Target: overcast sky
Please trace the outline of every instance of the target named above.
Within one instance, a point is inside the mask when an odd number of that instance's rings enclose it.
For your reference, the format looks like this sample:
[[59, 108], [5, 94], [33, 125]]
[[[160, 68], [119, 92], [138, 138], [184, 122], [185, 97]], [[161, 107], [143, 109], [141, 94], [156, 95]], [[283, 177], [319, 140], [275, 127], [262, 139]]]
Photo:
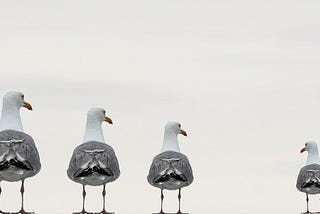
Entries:
[[[165, 124], [169, 121], [179, 121], [188, 133], [188, 137], [179, 136], [181, 152], [188, 156], [194, 171], [194, 184], [182, 190], [182, 210], [191, 214], [228, 213], [248, 214], [258, 210], [259, 214], [282, 213], [298, 213], [305, 210], [305, 195], [295, 188], [297, 174], [306, 161], [306, 154], [298, 154], [307, 140], [320, 141], [320, 17], [318, 0], [236, 1], [145, 0], [135, 1], [0, 1], [0, 97], [8, 90], [19, 90], [25, 93], [25, 99], [33, 105], [34, 111], [21, 110], [25, 132], [33, 136], [40, 152], [42, 168], [38, 175], [26, 181], [26, 209], [41, 214], [70, 213], [81, 209], [81, 186], [68, 179], [66, 171], [73, 149], [82, 142], [87, 110], [94, 106], [104, 107], [115, 125], [102, 124], [106, 141], [115, 149], [121, 168], [120, 178], [107, 186], [107, 209], [118, 214], [138, 213], [147, 214], [159, 211], [160, 191], [147, 183], [146, 177], [153, 157], [160, 152]], [[19, 183], [2, 183], [1, 206], [3, 210], [18, 210], [20, 204]], [[88, 187], [87, 204], [88, 211], [100, 211], [102, 199], [100, 187]], [[165, 211], [177, 211], [177, 192], [165, 191]], [[311, 209], [320, 211], [319, 197], [311, 197]]]

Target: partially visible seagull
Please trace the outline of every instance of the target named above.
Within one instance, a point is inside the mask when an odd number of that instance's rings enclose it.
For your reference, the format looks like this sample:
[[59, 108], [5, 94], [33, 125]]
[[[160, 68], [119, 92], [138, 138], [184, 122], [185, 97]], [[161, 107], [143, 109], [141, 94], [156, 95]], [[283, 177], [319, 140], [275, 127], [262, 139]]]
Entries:
[[178, 196], [179, 204], [179, 208], [177, 214], [182, 214], [181, 209], [180, 203], [181, 197], [181, 188], [185, 187], [189, 185], [193, 182], [193, 176], [192, 169], [187, 157], [180, 152], [177, 136], [179, 133], [187, 137], [187, 133], [181, 129], [181, 125], [176, 122], [168, 122], [165, 127], [164, 139], [162, 147], [161, 153], [155, 156], [150, 167], [149, 173], [147, 178], [149, 183], [153, 186], [161, 189], [161, 209], [159, 214], [164, 214], [163, 209], [163, 201], [164, 197], [163, 192], [164, 189], [169, 190], [179, 190]]
[[90, 214], [85, 209], [85, 198], [86, 194], [85, 187], [86, 185], [97, 186], [103, 186], [102, 196], [103, 194], [103, 209], [99, 214], [112, 214], [105, 210], [106, 184], [115, 180], [119, 177], [120, 173], [118, 160], [112, 147], [105, 143], [105, 142], [101, 125], [103, 121], [113, 124], [112, 120], [106, 116], [106, 113], [104, 109], [95, 107], [90, 109], [87, 114], [87, 120], [85, 133], [83, 143], [75, 148], [72, 155], [67, 172], [68, 177], [75, 182], [82, 184], [83, 190], [82, 197], [83, 195], [82, 211], [78, 212], [74, 212], [74, 214]]
[[304, 167], [302, 167], [299, 173], [296, 186], [299, 191], [306, 193], [307, 209], [308, 210], [304, 213], [310, 213], [309, 208], [309, 199], [308, 194], [319, 194], [320, 192], [320, 161], [318, 151], [317, 143], [310, 141], [306, 143], [305, 142], [305, 147], [301, 149], [301, 153], [305, 151], [307, 151], [308, 152], [307, 161]]
[[23, 132], [23, 128], [20, 115], [20, 108], [23, 107], [32, 110], [32, 106], [28, 102], [24, 101], [24, 96], [22, 92], [11, 91], [4, 94], [3, 101], [2, 112], [0, 122], [0, 180], [12, 182], [18, 181], [22, 182], [20, 191], [22, 200], [20, 211], [15, 213], [11, 212], [11, 214], [30, 214], [34, 212], [26, 212], [24, 209], [24, 180], [35, 175], [40, 171], [41, 165], [39, 155], [33, 139], [31, 136]]

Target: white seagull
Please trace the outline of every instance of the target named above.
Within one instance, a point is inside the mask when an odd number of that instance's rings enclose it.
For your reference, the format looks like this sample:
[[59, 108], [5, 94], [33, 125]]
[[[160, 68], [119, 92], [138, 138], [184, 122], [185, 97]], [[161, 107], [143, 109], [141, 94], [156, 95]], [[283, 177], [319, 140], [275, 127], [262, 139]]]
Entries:
[[317, 143], [310, 141], [306, 143], [305, 142], [305, 147], [301, 149], [301, 153], [305, 151], [309, 152], [308, 153], [307, 161], [304, 167], [302, 167], [299, 173], [297, 180], [296, 186], [299, 191], [306, 193], [307, 209], [308, 210], [304, 213], [310, 213], [309, 208], [309, 199], [308, 194], [319, 194], [320, 192], [320, 161], [318, 151]]
[[34, 212], [26, 212], [24, 209], [24, 180], [29, 177], [35, 176], [39, 172], [41, 167], [39, 155], [33, 139], [31, 136], [23, 132], [23, 128], [20, 115], [20, 108], [23, 107], [32, 110], [32, 106], [24, 100], [24, 95], [20, 92], [12, 91], [6, 93], [3, 98], [2, 112], [0, 122], [0, 180], [12, 182], [18, 181], [22, 182], [20, 191], [22, 200], [20, 211], [15, 213], [11, 212], [11, 214], [30, 214]]
[[85, 187], [86, 185], [97, 186], [103, 186], [102, 196], [103, 194], [103, 211], [94, 214], [112, 214], [105, 210], [105, 198], [106, 192], [105, 188], [106, 184], [115, 180], [119, 177], [120, 173], [118, 160], [112, 147], [105, 143], [105, 142], [101, 125], [103, 121], [113, 124], [112, 120], [105, 115], [105, 110], [101, 108], [91, 108], [87, 114], [87, 120], [85, 133], [83, 143], [75, 148], [72, 155], [67, 172], [68, 177], [75, 182], [82, 184], [83, 188], [83, 196], [82, 211], [78, 212], [74, 212], [74, 214], [90, 214], [85, 209], [85, 198], [86, 194]]
[[155, 156], [150, 167], [149, 173], [147, 178], [149, 183], [153, 186], [161, 189], [161, 209], [159, 214], [164, 214], [163, 209], [163, 201], [164, 197], [163, 192], [164, 189], [171, 190], [179, 190], [178, 196], [179, 204], [179, 209], [177, 214], [182, 214], [180, 207], [181, 193], [181, 188], [185, 187], [189, 185], [193, 182], [193, 176], [192, 169], [187, 157], [180, 152], [177, 136], [179, 133], [187, 137], [187, 133], [181, 129], [181, 125], [176, 122], [168, 122], [165, 127], [164, 139], [162, 147], [161, 153]]

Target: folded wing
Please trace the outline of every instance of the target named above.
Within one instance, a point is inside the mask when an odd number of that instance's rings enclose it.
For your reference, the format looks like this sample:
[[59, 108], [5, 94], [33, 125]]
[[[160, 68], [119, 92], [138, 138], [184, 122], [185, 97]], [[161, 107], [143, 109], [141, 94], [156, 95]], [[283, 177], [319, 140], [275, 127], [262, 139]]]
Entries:
[[168, 189], [173, 190], [181, 188], [190, 185], [193, 181], [193, 176], [192, 169], [187, 157], [183, 154], [178, 152], [170, 151], [166, 151], [154, 157], [153, 161], [150, 168], [149, 173], [147, 178], [149, 183], [154, 186], [163, 189]]
[[74, 181], [82, 184], [97, 185], [101, 185], [115, 180], [119, 177], [120, 173], [118, 160], [112, 147], [104, 143], [99, 142], [95, 141], [90, 141], [80, 145], [76, 147], [71, 158], [67, 172], [70, 179]]
[[31, 136], [27, 135], [26, 133], [13, 130], [5, 130], [0, 132], [0, 176], [5, 180], [11, 181], [15, 181], [27, 178], [36, 175], [40, 170], [41, 166], [39, 154], [35, 145], [34, 141]]
[[320, 165], [316, 164], [312, 164], [310, 165], [304, 166], [300, 171], [297, 179], [297, 183], [296, 185], [297, 189], [303, 192], [310, 194], [316, 194], [320, 193]]

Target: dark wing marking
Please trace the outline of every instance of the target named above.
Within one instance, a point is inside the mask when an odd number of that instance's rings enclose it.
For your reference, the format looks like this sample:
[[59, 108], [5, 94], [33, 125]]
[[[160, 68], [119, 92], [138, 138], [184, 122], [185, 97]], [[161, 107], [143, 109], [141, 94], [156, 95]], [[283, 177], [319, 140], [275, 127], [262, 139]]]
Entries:
[[113, 173], [108, 169], [104, 169], [100, 167], [96, 166], [95, 166], [91, 168], [89, 167], [82, 170], [81, 169], [79, 170], [75, 173], [75, 177], [79, 178], [82, 177], [86, 177], [93, 174], [94, 173], [99, 173], [103, 175], [109, 176], [113, 176]]
[[304, 182], [301, 187], [302, 188], [307, 188], [313, 186], [318, 187], [316, 188], [320, 188], [320, 184], [318, 182], [310, 181], [308, 182]]
[[171, 173], [170, 176], [175, 179], [179, 181], [187, 182], [185, 181], [187, 181], [186, 177], [182, 174], [180, 175], [175, 173]]
[[175, 173], [176, 172], [172, 172], [174, 173], [166, 174], [158, 178], [156, 178], [154, 182], [157, 183], [162, 183], [167, 181], [171, 178], [172, 178], [178, 181], [186, 182], [187, 180], [184, 175], [180, 175]]
[[0, 162], [0, 170], [4, 170], [9, 168], [9, 164], [7, 160], [4, 160]]
[[103, 168], [96, 166], [94, 168], [93, 166], [93, 171], [99, 173], [103, 175], [109, 176], [113, 176], [114, 175], [110, 169], [108, 168]]
[[33, 170], [33, 168], [28, 161], [20, 161], [15, 158], [16, 159], [12, 159], [8, 162], [12, 165], [20, 169], [27, 170]]
[[170, 177], [168, 174], [166, 174], [164, 175], [159, 178], [155, 179], [155, 181], [153, 182], [158, 183], [162, 183], [168, 181], [169, 181]]

